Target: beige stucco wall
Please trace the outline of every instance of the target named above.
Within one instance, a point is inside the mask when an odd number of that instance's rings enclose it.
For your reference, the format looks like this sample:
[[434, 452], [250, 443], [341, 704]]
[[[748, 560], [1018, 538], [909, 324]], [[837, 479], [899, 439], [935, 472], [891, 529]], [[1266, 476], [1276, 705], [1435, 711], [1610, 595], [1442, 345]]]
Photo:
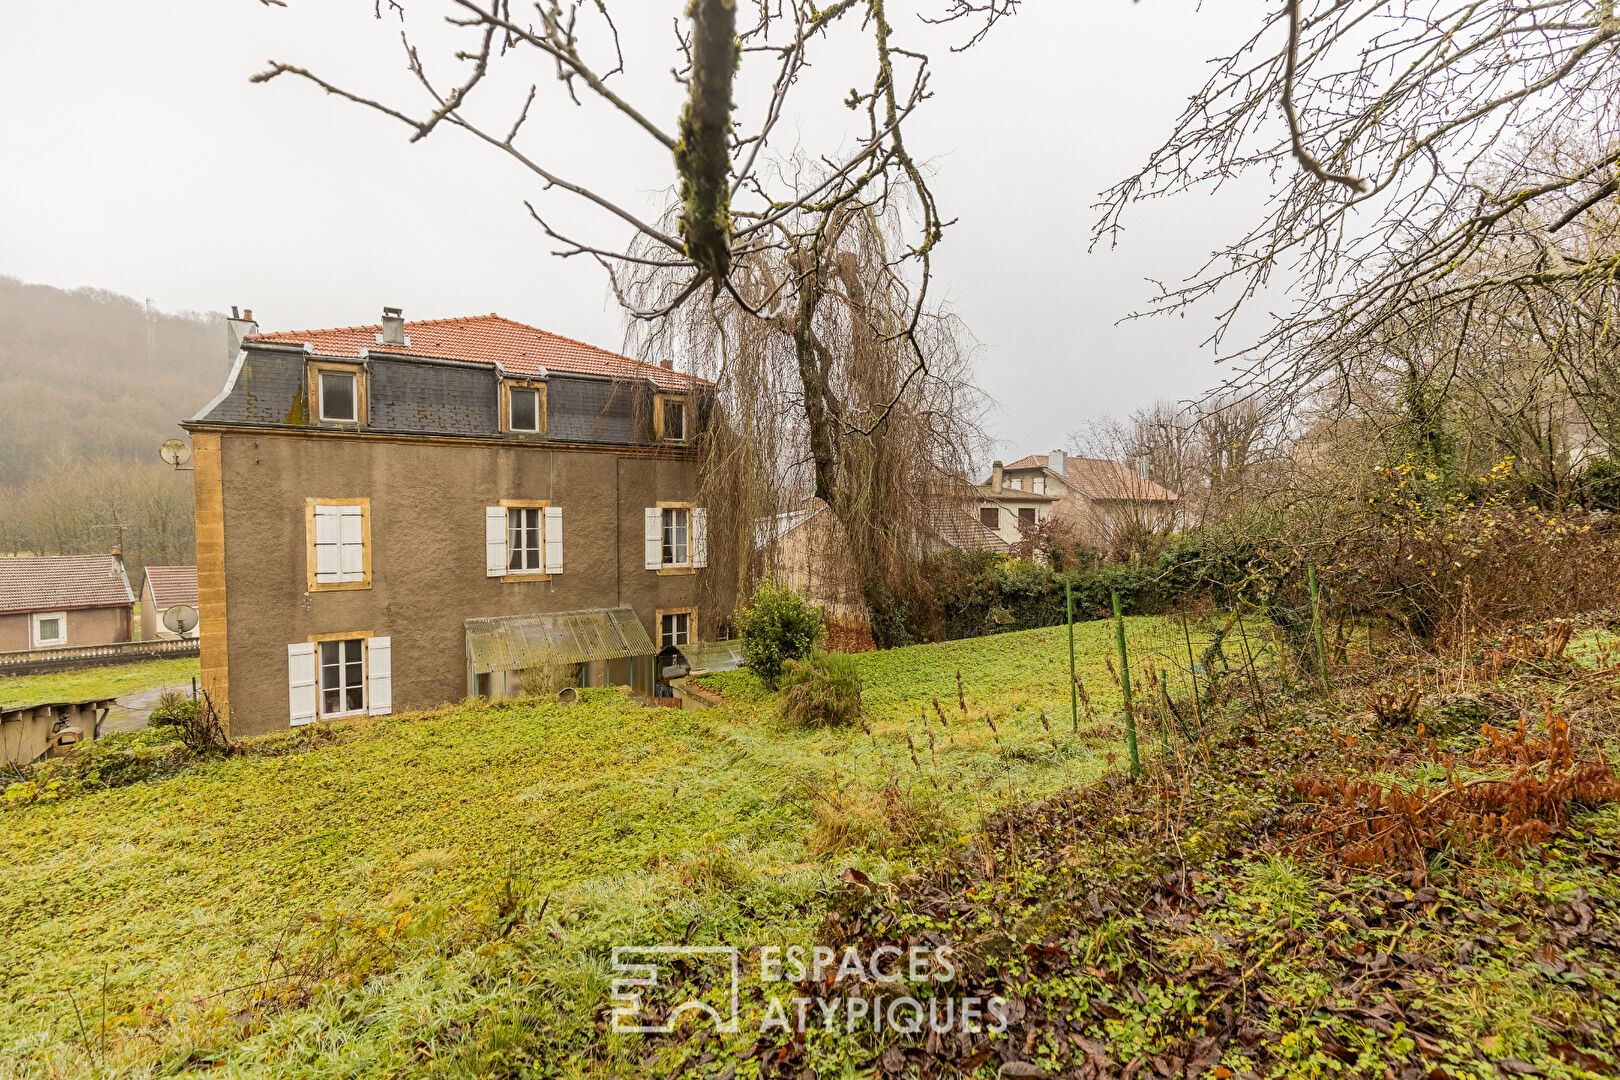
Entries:
[[[131, 640], [132, 609], [128, 607], [113, 607], [66, 611], [67, 633], [66, 646], [98, 645]], [[0, 615], [0, 651], [20, 651], [32, 648], [31, 637], [31, 615], [14, 615]]]
[[[427, 707], [467, 696], [465, 618], [622, 606], [632, 606], [656, 643], [656, 610], [698, 606], [697, 634], [704, 639], [735, 605], [723, 586], [736, 576], [716, 568], [681, 574], [650, 572], [643, 565], [643, 509], [691, 497], [695, 466], [687, 459], [614, 450], [566, 450], [508, 445], [224, 434], [221, 438], [225, 601], [229, 704], [232, 734], [244, 736], [288, 727], [287, 645], [319, 635], [354, 632], [392, 638], [393, 711]], [[563, 509], [563, 572], [547, 581], [508, 582], [485, 576], [484, 508], [504, 499], [547, 500]], [[372, 588], [337, 591], [307, 591], [305, 498], [370, 499]]]

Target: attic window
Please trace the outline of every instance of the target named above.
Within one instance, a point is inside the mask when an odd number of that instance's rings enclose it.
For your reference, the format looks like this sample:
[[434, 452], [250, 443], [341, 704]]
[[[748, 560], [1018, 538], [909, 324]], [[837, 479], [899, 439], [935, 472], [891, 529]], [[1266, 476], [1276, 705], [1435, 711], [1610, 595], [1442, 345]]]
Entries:
[[686, 437], [685, 412], [685, 402], [678, 400], [666, 400], [664, 404], [664, 422], [663, 426], [664, 438], [673, 441], [684, 441]]
[[539, 428], [539, 414], [538, 391], [531, 389], [514, 389], [510, 391], [509, 406], [509, 426], [513, 432], [537, 432]]
[[319, 398], [320, 416], [323, 421], [354, 422], [358, 420], [357, 406], [356, 377], [352, 374], [321, 372]]

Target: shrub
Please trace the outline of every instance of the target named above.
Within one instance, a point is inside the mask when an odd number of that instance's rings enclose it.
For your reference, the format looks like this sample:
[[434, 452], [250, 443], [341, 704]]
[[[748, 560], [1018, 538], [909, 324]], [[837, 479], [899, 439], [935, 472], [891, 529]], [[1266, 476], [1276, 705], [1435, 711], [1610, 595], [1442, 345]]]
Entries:
[[822, 614], [791, 588], [765, 584], [757, 590], [749, 606], [739, 613], [738, 626], [748, 667], [771, 686], [776, 687], [786, 660], [803, 658], [817, 646], [823, 634]]
[[149, 716], [149, 724], [153, 727], [170, 727], [188, 724], [196, 719], [199, 707], [197, 703], [178, 691], [168, 690], [163, 693]]
[[790, 722], [813, 727], [845, 726], [860, 716], [862, 708], [862, 685], [855, 661], [849, 654], [816, 650], [803, 659], [787, 659], [781, 680], [784, 690], [779, 707], [781, 716]]

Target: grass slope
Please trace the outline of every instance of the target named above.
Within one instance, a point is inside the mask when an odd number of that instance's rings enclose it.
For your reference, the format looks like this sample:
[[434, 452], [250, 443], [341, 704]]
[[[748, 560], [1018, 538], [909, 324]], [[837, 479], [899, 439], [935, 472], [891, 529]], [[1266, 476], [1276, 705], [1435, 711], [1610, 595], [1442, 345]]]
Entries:
[[[616, 933], [656, 934], [658, 919], [685, 910], [693, 925], [736, 916], [743, 879], [763, 880], [776, 914], [745, 919], [753, 934], [809, 933], [808, 896], [851, 860], [876, 872], [970, 828], [986, 813], [1095, 779], [1114, 751], [1115, 725], [1087, 723], [1070, 733], [1066, 633], [1054, 628], [861, 656], [870, 733], [784, 730], [756, 679], [741, 672], [711, 678], [727, 703], [707, 712], [638, 709], [613, 691], [589, 692], [580, 706], [478, 703], [345, 725], [328, 745], [308, 745], [308, 731], [266, 742], [252, 754], [198, 765], [173, 778], [22, 807], [0, 818], [0, 936], [0, 1056], [47, 1074], [215, 1059], [254, 1073], [333, 1076], [414, 1058], [422, 1024], [447, 1022], [479, 1000], [464, 981], [489, 958], [456, 952], [495, 920], [525, 909], [513, 896], [547, 896], [555, 930], [528, 957], [529, 983], [553, 988], [553, 1013], [575, 992], [591, 1000], [592, 950]], [[313, 1024], [347, 972], [375, 967], [416, 1004], [389, 1022], [346, 1031], [338, 1056]], [[1102, 661], [1112, 647], [1107, 623], [1077, 626], [1080, 673], [1101, 716], [1116, 711], [1119, 697]], [[1180, 632], [1159, 619], [1127, 620], [1135, 654], [1175, 647]], [[266, 975], [285, 1000], [264, 1018], [243, 1021], [241, 986]], [[78, 1031], [84, 1009], [107, 1013], [107, 1031], [90, 1041]], [[307, 976], [284, 978], [295, 950]], [[957, 706], [959, 670], [970, 716]]]
[[199, 670], [199, 661], [193, 657], [160, 660], [21, 676], [0, 677], [0, 706], [83, 700], [94, 698], [115, 697], [173, 685], [187, 685]]

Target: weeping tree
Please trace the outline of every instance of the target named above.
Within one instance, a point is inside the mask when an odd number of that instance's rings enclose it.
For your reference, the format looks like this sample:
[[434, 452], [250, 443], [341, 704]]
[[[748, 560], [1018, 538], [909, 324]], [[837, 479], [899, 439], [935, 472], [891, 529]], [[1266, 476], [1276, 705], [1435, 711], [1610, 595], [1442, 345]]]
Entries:
[[[768, 243], [761, 243], [732, 264], [730, 289], [654, 322], [632, 322], [633, 345], [640, 354], [683, 363], [716, 382], [721, 408], [703, 437], [705, 502], [710, 508], [711, 545], [731, 545], [741, 572], [761, 519], [810, 497], [822, 500], [841, 528], [849, 577], [870, 614], [873, 638], [882, 647], [906, 643], [912, 606], [926, 593], [917, 560], [943, 515], [959, 513], [972, 458], [985, 446], [982, 397], [967, 377], [972, 339], [956, 317], [937, 308], [918, 308], [895, 247], [903, 231], [896, 199], [845, 200], [830, 214], [806, 212], [779, 219]], [[684, 287], [680, 273], [652, 266], [626, 286], [633, 306], [659, 306]]]
[[[457, 129], [533, 177], [544, 191], [571, 197], [599, 215], [599, 236], [561, 230], [532, 200], [524, 205], [558, 256], [597, 262], [630, 320], [632, 342], [715, 375], [721, 387], [705, 478], [713, 499], [734, 486], [733, 541], [751, 551], [752, 516], [779, 507], [782, 491], [800, 479], [828, 505], [844, 529], [878, 643], [902, 640], [909, 567], [939, 474], [963, 467], [977, 412], [963, 407], [962, 329], [931, 302], [932, 257], [948, 225], [905, 135], [930, 97], [930, 48], [975, 48], [1020, 0], [921, 0], [898, 19], [886, 0], [690, 0], [664, 57], [684, 99], [672, 126], [660, 113], [669, 102], [635, 101], [621, 83], [626, 66], [613, 0], [381, 0], [378, 20], [399, 20], [404, 60], [420, 91], [416, 101], [386, 101], [327, 73], [275, 59], [253, 81], [300, 80], [405, 125], [413, 142]], [[604, 123], [600, 137], [643, 143], [669, 155], [673, 209], [668, 213], [640, 214], [633, 203], [647, 182], [638, 176], [617, 192], [583, 182], [548, 134], [548, 112], [586, 104], [605, 106], [619, 127]], [[438, 13], [460, 45], [437, 58], [419, 48], [408, 14]], [[843, 116], [823, 153], [795, 143], [803, 126], [781, 121], [818, 110]], [[823, 57], [857, 61], [866, 74], [848, 93], [813, 77], [812, 62]]]

